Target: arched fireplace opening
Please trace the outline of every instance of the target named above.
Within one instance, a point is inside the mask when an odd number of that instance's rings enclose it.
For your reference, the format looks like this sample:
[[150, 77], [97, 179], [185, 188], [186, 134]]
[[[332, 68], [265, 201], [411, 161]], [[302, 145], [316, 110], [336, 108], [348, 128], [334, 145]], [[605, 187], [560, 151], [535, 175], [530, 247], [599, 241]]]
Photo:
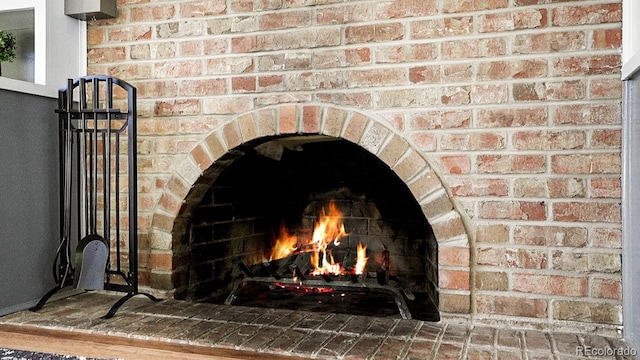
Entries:
[[[293, 309], [439, 320], [438, 301], [437, 242], [420, 206], [403, 181], [384, 163], [365, 149], [346, 140], [322, 135], [296, 135], [263, 138], [245, 143], [229, 152], [212, 165], [215, 179], [192, 214], [188, 228], [188, 285], [175, 296], [191, 300], [264, 307], [284, 307]], [[318, 240], [321, 232], [326, 239]]]

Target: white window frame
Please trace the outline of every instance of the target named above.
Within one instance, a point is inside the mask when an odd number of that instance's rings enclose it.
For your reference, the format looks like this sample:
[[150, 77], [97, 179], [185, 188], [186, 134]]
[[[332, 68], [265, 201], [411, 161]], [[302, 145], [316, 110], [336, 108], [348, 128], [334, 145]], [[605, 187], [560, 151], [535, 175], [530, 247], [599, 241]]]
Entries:
[[64, 14], [64, 0], [0, 0], [0, 11], [34, 10], [34, 82], [17, 80], [4, 77], [0, 77], [0, 89], [20, 92], [49, 97], [57, 97], [59, 88], [65, 86], [67, 78], [76, 78], [86, 73], [86, 22], [69, 17]]

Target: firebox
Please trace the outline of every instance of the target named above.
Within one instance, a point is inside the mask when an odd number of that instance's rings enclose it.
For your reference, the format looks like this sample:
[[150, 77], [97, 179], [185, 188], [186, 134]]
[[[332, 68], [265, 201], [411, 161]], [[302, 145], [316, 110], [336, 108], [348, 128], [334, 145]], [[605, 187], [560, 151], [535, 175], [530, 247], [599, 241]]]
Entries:
[[228, 304], [397, 317], [439, 321], [437, 285], [437, 244], [432, 230], [420, 206], [407, 187], [387, 165], [366, 150], [346, 140], [322, 135], [293, 135], [262, 138], [242, 144], [215, 162], [206, 173], [213, 180], [201, 201], [192, 213], [187, 232], [187, 286], [175, 294], [177, 298]]

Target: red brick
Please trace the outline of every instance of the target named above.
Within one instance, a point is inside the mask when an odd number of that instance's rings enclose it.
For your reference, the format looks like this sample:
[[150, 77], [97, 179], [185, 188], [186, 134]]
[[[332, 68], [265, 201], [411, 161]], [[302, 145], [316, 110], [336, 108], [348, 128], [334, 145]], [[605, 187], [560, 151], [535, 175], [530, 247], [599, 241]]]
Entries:
[[[457, 294], [450, 294], [441, 292], [439, 298], [440, 306], [440, 310], [445, 313], [466, 314], [470, 314], [470, 299], [469, 295]], [[424, 353], [430, 353], [429, 346], [433, 346], [434, 342], [428, 341], [414, 341], [412, 344], [412, 348], [416, 346], [416, 344], [420, 343], [424, 343], [429, 348], [424, 351], [426, 352], [418, 353], [418, 358], [424, 358]], [[411, 349], [409, 354], [412, 354]]]
[[473, 66], [470, 64], [446, 64], [442, 66], [442, 82], [468, 82], [472, 80], [473, 72]]
[[367, 64], [371, 62], [371, 50], [368, 48], [360, 48], [356, 49], [347, 49], [344, 51], [345, 55], [346, 64], [350, 66], [360, 65], [363, 64]]
[[376, 14], [378, 19], [424, 16], [436, 14], [438, 11], [438, 1], [434, 0], [397, 0], [387, 3], [381, 3]]
[[209, 98], [202, 100], [202, 110], [203, 114], [234, 114], [243, 112], [251, 110], [254, 106], [254, 102], [250, 99], [226, 98], [221, 98], [217, 97], [215, 98]]
[[589, 192], [591, 198], [621, 198], [621, 181], [619, 177], [613, 178], [594, 178], [590, 179], [589, 184]]
[[508, 282], [509, 284], [508, 275], [506, 272], [490, 271], [477, 271], [475, 278], [475, 285], [478, 290], [493, 291], [508, 291], [509, 289]]
[[503, 248], [479, 247], [477, 255], [477, 261], [478, 265], [484, 265], [504, 267], [514, 268], [535, 269], [546, 269], [548, 261], [546, 250], [535, 250], [517, 249]]
[[592, 24], [613, 23], [621, 22], [622, 18], [622, 3], [612, 3], [610, 4], [603, 4], [580, 6], [564, 6], [552, 9], [552, 24], [555, 26], [571, 26]]
[[116, 77], [130, 81], [132, 80], [147, 79], [151, 78], [152, 69], [150, 64], [130, 64], [128, 65], [118, 65], [109, 68], [108, 75]]
[[584, 179], [575, 178], [571, 177], [572, 178], [554, 178], [548, 179], [547, 184], [549, 192], [549, 196], [552, 198], [584, 198], [586, 195], [586, 187]]
[[431, 133], [425, 132], [415, 132], [408, 135], [412, 142], [421, 150], [426, 151], [435, 151], [437, 147], [436, 135]]
[[[450, 239], [459, 238], [466, 235], [466, 229], [461, 219], [457, 216], [443, 220], [433, 221], [431, 224], [435, 235], [438, 241], [442, 242], [446, 241]], [[427, 219], [431, 221], [433, 219]]]
[[149, 257], [149, 267], [155, 270], [173, 270], [173, 259], [171, 253], [160, 253], [152, 251]]
[[573, 277], [561, 275], [546, 275], [524, 274], [513, 274], [513, 290], [519, 292], [554, 295], [559, 296], [577, 296], [584, 297], [588, 295], [588, 279], [585, 277]]
[[322, 25], [346, 24], [359, 22], [373, 20], [373, 8], [372, 4], [368, 4], [359, 4], [349, 5], [341, 4], [337, 6], [321, 8], [317, 8], [317, 24]]
[[593, 278], [591, 281], [591, 296], [597, 298], [601, 298], [621, 300], [622, 296], [622, 285], [620, 280], [615, 279], [597, 278]]
[[169, 61], [157, 63], [154, 66], [155, 76], [159, 78], [177, 78], [192, 77], [199, 76], [203, 74], [202, 61], [173, 61]]
[[467, 197], [503, 196], [507, 196], [509, 193], [509, 184], [507, 180], [503, 179], [478, 179], [468, 180], [464, 179], [458, 180], [450, 180], [450, 187], [451, 191], [454, 196]]
[[440, 66], [436, 65], [431, 65], [429, 66], [424, 66], [414, 67], [409, 69], [409, 80], [413, 83], [436, 83], [441, 81], [440, 70]]
[[88, 51], [87, 56], [89, 63], [107, 63], [111, 62], [124, 61], [126, 58], [125, 47], [110, 47], [106, 48], [93, 48]]
[[244, 36], [236, 37], [232, 38], [231, 47], [233, 53], [245, 53], [254, 51], [258, 51], [257, 46], [257, 36], [253, 35]]
[[517, 132], [513, 134], [512, 142], [516, 149], [521, 150], [559, 150], [580, 149], [584, 148], [586, 141], [586, 135], [584, 131], [574, 130], [567, 130], [563, 131], [527, 131]]
[[552, 264], [551, 269], [558, 270], [569, 271], [574, 273], [578, 273], [587, 272], [589, 268], [588, 260], [589, 260], [587, 255], [581, 252], [569, 251], [558, 251], [552, 251]]
[[544, 202], [511, 201], [510, 201], [484, 201], [479, 203], [479, 217], [483, 219], [499, 219], [518, 220], [541, 221], [547, 219], [547, 208]]
[[408, 113], [406, 116], [408, 128], [412, 130], [427, 130], [440, 129], [463, 128], [468, 128], [471, 123], [471, 111], [462, 110], [461, 111], [439, 112], [431, 111], [433, 112], [426, 112]]
[[480, 63], [478, 71], [478, 80], [501, 80], [510, 79], [533, 78], [545, 77], [547, 74], [547, 60], [519, 60], [517, 61], [499, 61]]
[[209, 168], [213, 162], [213, 160], [209, 154], [203, 146], [199, 145], [194, 148], [191, 152], [191, 155], [200, 169], [203, 171]]
[[279, 91], [283, 89], [283, 75], [266, 75], [264, 76], [258, 76], [258, 88], [262, 91]]
[[441, 46], [442, 57], [446, 59], [463, 59], [498, 56], [506, 54], [506, 43], [504, 39], [500, 38], [492, 38], [488, 39], [478, 39], [454, 41], [444, 41]]
[[257, 20], [259, 25], [260, 30], [275, 30], [308, 26], [311, 20], [311, 13], [307, 10], [298, 10], [294, 11], [271, 13], [259, 16]]
[[214, 0], [202, 0], [198, 1], [192, 1], [180, 4], [180, 16], [190, 18], [193, 17], [200, 17], [223, 14], [226, 13], [226, 3]]
[[621, 112], [621, 108], [619, 104], [589, 104], [585, 105], [568, 105], [558, 106], [554, 112], [554, 123], [561, 125], [602, 125], [621, 124], [622, 115]]
[[177, 133], [177, 121], [174, 119], [139, 119], [138, 124], [138, 135], [172, 135]]
[[622, 309], [620, 304], [616, 304], [599, 302], [581, 301], [557, 300], [553, 302], [553, 318], [557, 320], [562, 320], [588, 322], [603, 324], [608, 324], [621, 325], [622, 315]]
[[470, 161], [469, 156], [463, 155], [450, 155], [448, 156], [443, 156], [439, 157], [438, 162], [445, 173], [450, 174], [469, 174], [471, 165]]
[[481, 133], [468, 133], [460, 134], [456, 133], [442, 134], [439, 141], [441, 150], [458, 150], [463, 151], [486, 150], [500, 150], [505, 148], [506, 140], [503, 135], [498, 133], [483, 132]]
[[583, 222], [599, 222], [620, 223], [621, 219], [621, 209], [619, 203], [589, 202], [558, 202], [553, 204], [553, 219], [556, 221]]
[[179, 52], [178, 52], [180, 56], [195, 56], [202, 55], [204, 50], [203, 46], [202, 41], [198, 40], [192, 41], [184, 41], [179, 44]]
[[320, 116], [321, 110], [319, 106], [304, 106], [302, 112], [303, 110], [302, 117], [302, 125], [304, 133], [320, 133]]
[[583, 31], [568, 31], [564, 32], [559, 32], [536, 34], [528, 34], [516, 35], [514, 39], [512, 52], [516, 54], [534, 54], [584, 50], [587, 48], [586, 41], [586, 33]]
[[456, 290], [462, 290], [469, 289], [470, 282], [470, 278], [469, 271], [455, 270], [440, 269], [438, 279], [439, 287], [443, 289]]
[[513, 181], [513, 196], [520, 198], [525, 198], [529, 197], [536, 198], [540, 198], [547, 197], [548, 193], [545, 179], [533, 178], [520, 178]]
[[597, 29], [593, 30], [592, 41], [592, 47], [595, 49], [620, 49], [622, 42], [622, 32], [620, 28], [613, 29]]
[[364, 25], [347, 27], [345, 31], [345, 42], [348, 44], [357, 43], [380, 42], [397, 40], [401, 40], [404, 35], [404, 26], [400, 23], [390, 23], [388, 24]]
[[[198, 80], [192, 79], [194, 80], [184, 80], [179, 82], [178, 88], [181, 96], [189, 96], [216, 95], [225, 94], [227, 91], [227, 82], [223, 79], [216, 79]], [[155, 92], [163, 91], [165, 87], [158, 89], [154, 89]], [[162, 95], [167, 97], [167, 92]]]
[[557, 76], [595, 75], [606, 74], [617, 74], [620, 70], [620, 55], [598, 55], [589, 57], [579, 56], [575, 56], [556, 59], [552, 64], [552, 70], [551, 74]]
[[508, 226], [504, 225], [479, 225], [476, 228], [475, 236], [476, 234], [476, 241], [480, 243], [508, 243], [510, 235], [510, 230]]
[[535, 318], [546, 318], [548, 315], [548, 305], [546, 301], [541, 299], [524, 298], [505, 296], [483, 295], [478, 295], [477, 302], [477, 309], [479, 313], [501, 315], [515, 316]]
[[148, 5], [137, 7], [132, 7], [130, 10], [130, 18], [132, 22], [145, 22], [157, 20], [161, 20], [165, 21], [174, 18], [176, 10], [174, 5], [169, 4], [167, 5]]
[[203, 40], [203, 48], [202, 50], [204, 55], [215, 55], [222, 54], [227, 52], [228, 44], [228, 39], [223, 39], [214, 38], [210, 39]]
[[516, 226], [514, 233], [514, 242], [518, 244], [534, 246], [565, 247], [584, 247], [587, 243], [587, 229], [580, 227], [541, 226]]
[[478, 19], [479, 23], [479, 32], [501, 32], [515, 30], [542, 28], [547, 25], [548, 17], [546, 9], [527, 9], [510, 12], [506, 12], [494, 13], [480, 16]]
[[445, 37], [467, 35], [471, 34], [474, 28], [473, 25], [473, 18], [469, 16], [457, 17], [443, 19], [427, 20], [423, 20], [415, 21], [410, 23], [410, 35], [412, 39], [429, 39]]
[[235, 77], [231, 80], [233, 92], [240, 93], [248, 92], [252, 92], [256, 91], [256, 78], [252, 76], [245, 76], [241, 77]]
[[350, 70], [345, 73], [345, 81], [348, 87], [361, 87], [384, 86], [401, 85], [406, 83], [406, 74], [404, 69], [373, 69], [371, 70]]
[[478, 173], [491, 173], [495, 174], [500, 173], [541, 173], [546, 171], [546, 157], [542, 155], [481, 155], [477, 157]]
[[487, 1], [483, 0], [445, 0], [443, 6], [444, 11], [448, 13], [465, 12], [484, 10], [490, 10], [508, 7], [508, 0], [491, 0]]
[[98, 29], [89, 27], [87, 30], [87, 45], [91, 46], [96, 45], [101, 45], [105, 40], [105, 29], [102, 29], [98, 28]]
[[241, 136], [233, 122], [231, 122], [223, 126], [222, 132], [226, 145], [228, 149], [232, 149], [236, 147], [242, 143]]
[[622, 230], [618, 227], [616, 228], [598, 228], [592, 229], [589, 235], [590, 242], [593, 247], [611, 248], [618, 249], [622, 247]]
[[502, 109], [480, 110], [478, 112], [478, 122], [480, 127], [509, 127], [532, 126], [541, 126], [546, 124], [548, 120], [548, 114], [546, 108], [522, 108], [520, 109]]
[[509, 94], [508, 87], [505, 83], [505, 85], [482, 85], [472, 86], [471, 91], [471, 102], [474, 104], [495, 104], [506, 103], [509, 99]]
[[609, 79], [602, 79], [598, 78], [590, 80], [589, 97], [592, 99], [618, 99], [622, 98], [623, 82], [619, 78]]
[[279, 125], [280, 133], [284, 134], [289, 133], [296, 133], [298, 130], [298, 116], [297, 112], [298, 110], [297, 106], [293, 105], [287, 105], [280, 108], [280, 112]]
[[[468, 247], [454, 247], [440, 246], [438, 250], [438, 261], [439, 265], [457, 266], [461, 266], [468, 267], [470, 263], [470, 251]], [[467, 277], [469, 275], [467, 271]]]
[[560, 174], [615, 174], [620, 172], [621, 168], [620, 154], [605, 154], [581, 154], [559, 155], [553, 155], [551, 158], [553, 172]]
[[211, 58], [206, 61], [206, 71], [208, 75], [213, 75], [222, 74], [226, 75], [231, 74], [239, 74], [251, 72], [253, 71], [254, 65], [253, 59], [249, 57], [217, 57], [215, 58]]

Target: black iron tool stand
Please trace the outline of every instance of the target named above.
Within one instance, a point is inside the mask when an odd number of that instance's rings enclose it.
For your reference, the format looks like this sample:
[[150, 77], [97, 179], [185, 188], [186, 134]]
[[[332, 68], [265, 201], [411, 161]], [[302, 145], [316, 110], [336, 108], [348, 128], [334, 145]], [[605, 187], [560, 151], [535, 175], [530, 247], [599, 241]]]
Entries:
[[[136, 88], [124, 81], [116, 78], [95, 75], [68, 80], [67, 87], [59, 90], [58, 102], [60, 157], [60, 242], [53, 265], [53, 274], [57, 285], [45, 295], [31, 311], [40, 310], [54, 294], [64, 287], [71, 286], [85, 290], [109, 290], [127, 293], [116, 302], [104, 317], [111, 318], [126, 301], [139, 294], [158, 302], [154, 296], [139, 292], [138, 285], [137, 191]], [[114, 88], [118, 96], [117, 101], [123, 110], [114, 106]], [[72, 243], [77, 246], [72, 254]]]

